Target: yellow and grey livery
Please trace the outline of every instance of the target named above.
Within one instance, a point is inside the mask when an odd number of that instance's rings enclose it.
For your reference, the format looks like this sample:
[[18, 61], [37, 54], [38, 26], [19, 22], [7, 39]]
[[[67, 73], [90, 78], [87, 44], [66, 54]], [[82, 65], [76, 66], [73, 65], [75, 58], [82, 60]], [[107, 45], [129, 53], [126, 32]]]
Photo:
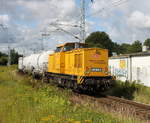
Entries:
[[72, 43], [66, 43], [62, 45], [60, 45], [56, 48], [55, 53], [49, 55], [48, 66], [48, 71], [46, 75], [49, 79], [57, 80], [55, 81], [62, 86], [65, 86], [70, 88], [84, 90], [95, 91], [106, 88], [104, 87], [106, 86], [114, 84], [113, 83], [112, 77], [109, 75], [108, 70], [108, 50], [104, 49], [96, 48], [87, 48], [87, 45], [83, 43], [74, 42]]

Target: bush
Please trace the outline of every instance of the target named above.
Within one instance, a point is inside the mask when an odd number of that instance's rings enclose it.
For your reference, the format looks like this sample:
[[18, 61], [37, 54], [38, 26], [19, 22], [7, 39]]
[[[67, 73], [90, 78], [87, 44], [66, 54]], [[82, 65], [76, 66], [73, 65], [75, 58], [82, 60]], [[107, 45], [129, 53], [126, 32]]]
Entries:
[[135, 82], [131, 83], [127, 81], [126, 82], [116, 81], [116, 83], [114, 87], [108, 92], [108, 94], [113, 96], [122, 97], [128, 99], [133, 99], [134, 98], [134, 94], [137, 90], [138, 92], [138, 87], [136, 83]]
[[6, 56], [2, 56], [1, 58], [0, 56], [0, 65], [7, 65], [7, 62], [8, 60]]

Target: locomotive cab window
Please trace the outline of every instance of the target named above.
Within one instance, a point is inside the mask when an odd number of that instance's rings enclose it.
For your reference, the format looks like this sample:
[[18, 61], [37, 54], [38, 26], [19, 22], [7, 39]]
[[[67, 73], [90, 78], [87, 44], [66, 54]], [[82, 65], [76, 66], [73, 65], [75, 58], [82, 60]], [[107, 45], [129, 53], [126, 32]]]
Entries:
[[75, 47], [75, 45], [73, 44], [67, 44], [69, 45], [65, 45], [63, 51], [70, 51], [74, 49]]
[[56, 52], [60, 52], [61, 51], [61, 47], [57, 47], [55, 51]]
[[83, 48], [87, 48], [87, 44], [83, 43], [75, 42], [71, 43], [68, 43], [60, 45], [56, 48], [55, 52], [61, 52], [70, 51], [74, 49]]
[[76, 42], [72, 43], [68, 43], [65, 45], [64, 46], [63, 51], [70, 51], [74, 49], [83, 48], [87, 48], [87, 44]]

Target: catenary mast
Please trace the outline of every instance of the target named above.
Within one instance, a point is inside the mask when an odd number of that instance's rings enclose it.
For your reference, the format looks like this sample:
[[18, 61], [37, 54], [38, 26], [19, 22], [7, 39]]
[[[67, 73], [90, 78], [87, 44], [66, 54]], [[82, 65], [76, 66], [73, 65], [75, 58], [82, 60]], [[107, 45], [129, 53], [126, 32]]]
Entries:
[[[85, 43], [85, 35], [86, 37], [85, 28], [85, 0], [81, 0], [81, 18], [80, 29], [81, 27], [80, 36], [80, 42]], [[92, 4], [94, 1], [95, 0], [91, 0]]]
[[80, 26], [81, 30], [80, 35], [80, 40], [81, 38], [80, 42], [84, 43], [85, 41], [85, 0], [81, 0], [81, 21]]

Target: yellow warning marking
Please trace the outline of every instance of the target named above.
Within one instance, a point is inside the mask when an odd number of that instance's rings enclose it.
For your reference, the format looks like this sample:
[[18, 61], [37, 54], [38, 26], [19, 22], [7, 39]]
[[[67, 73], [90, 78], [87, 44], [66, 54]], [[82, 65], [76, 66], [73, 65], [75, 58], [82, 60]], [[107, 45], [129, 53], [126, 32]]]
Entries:
[[[78, 84], [82, 84], [84, 81], [84, 76], [77, 76], [77, 82]], [[85, 71], [85, 76], [88, 76], [90, 74], [91, 70], [90, 68], [89, 70]]]

